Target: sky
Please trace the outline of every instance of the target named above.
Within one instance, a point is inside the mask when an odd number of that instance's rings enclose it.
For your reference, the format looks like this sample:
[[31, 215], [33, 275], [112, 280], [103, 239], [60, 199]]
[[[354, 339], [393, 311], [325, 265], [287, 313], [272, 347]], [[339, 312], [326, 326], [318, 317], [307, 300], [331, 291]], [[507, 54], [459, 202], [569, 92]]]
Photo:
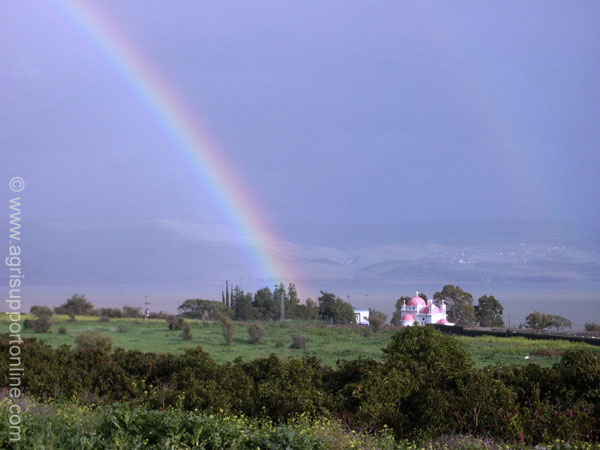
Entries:
[[[157, 75], [185, 106], [186, 115], [210, 145], [246, 206], [274, 235], [271, 244], [281, 243], [278, 255], [308, 244], [296, 227], [366, 224], [376, 227], [390, 224], [548, 220], [598, 226], [600, 219], [598, 176], [600, 169], [600, 4], [595, 1], [412, 2], [322, 1], [283, 2], [149, 1], [23, 1], [4, 2], [0, 25], [0, 181], [19, 175], [26, 180], [24, 220], [71, 229], [154, 223], [183, 235], [200, 234], [206, 245], [233, 239], [246, 227], [235, 226], [207, 174], [193, 165], [170, 129], [119, 64], [102, 47], [102, 42], [73, 13], [76, 3], [98, 13], [143, 60], [148, 73]], [[328, 232], [327, 248], [339, 248], [335, 233]], [[132, 245], [129, 235], [116, 243], [124, 249]], [[312, 270], [297, 262], [296, 277]], [[103, 271], [101, 261], [89, 271]], [[597, 265], [596, 255], [585, 260]]]

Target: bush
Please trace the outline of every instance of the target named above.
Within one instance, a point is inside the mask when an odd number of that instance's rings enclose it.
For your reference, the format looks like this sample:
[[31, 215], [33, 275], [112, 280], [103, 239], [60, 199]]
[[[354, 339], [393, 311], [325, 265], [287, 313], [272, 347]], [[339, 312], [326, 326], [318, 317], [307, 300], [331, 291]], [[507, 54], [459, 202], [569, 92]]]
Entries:
[[81, 333], [75, 338], [75, 342], [79, 350], [92, 349], [96, 348], [109, 350], [112, 346], [112, 341], [111, 337], [103, 335], [97, 332], [93, 331], [87, 331]]
[[294, 334], [292, 337], [292, 343], [290, 347], [290, 348], [297, 349], [305, 349], [307, 344], [307, 340], [308, 340], [306, 336], [298, 334]]
[[373, 332], [377, 332], [384, 327], [385, 323], [387, 319], [387, 315], [385, 313], [370, 309], [369, 314], [369, 328], [373, 330]]
[[232, 342], [233, 337], [235, 333], [235, 325], [233, 321], [226, 315], [222, 315], [220, 319], [222, 326], [222, 332], [228, 346], [230, 346]]
[[171, 330], [182, 330], [184, 326], [184, 322], [185, 322], [184, 318], [180, 316], [175, 316], [171, 315], [166, 318], [166, 320], [168, 324], [168, 328]]
[[102, 316], [101, 318], [100, 316], [99, 322], [105, 323], [110, 322], [110, 318], [106, 316]]
[[191, 340], [193, 336], [192, 337], [191, 329], [189, 323], [185, 322], [184, 323], [182, 328], [183, 330], [182, 335], [181, 335], [184, 340]]
[[23, 323], [23, 328], [26, 329], [31, 329], [33, 328], [33, 324], [34, 320], [30, 319], [25, 319]]
[[259, 324], [251, 324], [248, 329], [249, 334], [252, 344], [261, 344], [266, 334], [266, 331], [263, 325]]
[[360, 332], [363, 337], [372, 337], [374, 334], [374, 330], [369, 326], [370, 327], [361, 328]]
[[277, 340], [275, 344], [276, 347], [281, 348], [285, 346], [284, 342], [281, 340]]
[[44, 316], [42, 316], [36, 320], [32, 321], [32, 326], [34, 330], [38, 333], [47, 333], [51, 330], [52, 323], [48, 317]]
[[59, 328], [58, 332], [60, 335], [64, 335], [68, 333], [67, 329], [64, 327], [60, 327], [62, 328]]
[[118, 332], [121, 333], [125, 333], [129, 332], [129, 329], [127, 327], [123, 326], [119, 326], [118, 328]]

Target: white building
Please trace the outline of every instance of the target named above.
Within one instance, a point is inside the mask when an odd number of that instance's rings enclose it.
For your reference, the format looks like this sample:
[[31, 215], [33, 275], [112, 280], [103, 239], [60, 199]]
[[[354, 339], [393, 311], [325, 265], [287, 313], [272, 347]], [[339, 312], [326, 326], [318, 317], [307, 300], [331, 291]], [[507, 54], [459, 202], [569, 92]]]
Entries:
[[367, 309], [354, 309], [355, 318], [355, 322], [358, 324], [367, 325], [369, 324], [369, 310]]
[[441, 307], [435, 306], [430, 298], [427, 302], [425, 300], [418, 296], [418, 291], [416, 296], [410, 299], [408, 303], [404, 302], [401, 308], [401, 315], [402, 317], [401, 326], [410, 326], [417, 325], [422, 326], [430, 324], [453, 325], [453, 323], [449, 323], [447, 319], [446, 306], [442, 301]]

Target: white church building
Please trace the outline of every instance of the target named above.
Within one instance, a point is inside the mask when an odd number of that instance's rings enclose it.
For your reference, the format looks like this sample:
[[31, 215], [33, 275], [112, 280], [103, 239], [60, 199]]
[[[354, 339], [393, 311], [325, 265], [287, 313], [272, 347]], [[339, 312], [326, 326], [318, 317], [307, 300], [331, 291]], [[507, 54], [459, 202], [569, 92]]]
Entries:
[[426, 302], [423, 298], [419, 297], [417, 292], [416, 296], [411, 299], [407, 302], [403, 302], [401, 309], [401, 326], [412, 326], [416, 325], [421, 326], [431, 324], [450, 325], [448, 326], [455, 325], [447, 321], [446, 307], [445, 303], [442, 302], [440, 307], [434, 305], [431, 299]]

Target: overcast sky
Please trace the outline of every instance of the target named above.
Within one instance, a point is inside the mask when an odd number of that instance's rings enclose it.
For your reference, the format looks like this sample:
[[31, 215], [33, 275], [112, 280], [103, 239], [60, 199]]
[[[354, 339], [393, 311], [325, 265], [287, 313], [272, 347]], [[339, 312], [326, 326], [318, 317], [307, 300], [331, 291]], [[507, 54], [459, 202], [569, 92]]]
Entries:
[[[598, 179], [600, 164], [600, 4], [596, 1], [409, 2], [317, 1], [287, 2], [139, 1], [98, 1], [99, 7], [130, 41], [189, 103], [197, 120], [221, 144], [224, 159], [234, 161], [239, 179], [266, 208], [269, 222], [389, 222], [516, 218], [564, 218], [577, 221], [599, 220]], [[178, 219], [219, 223], [222, 214], [187, 161], [129, 83], [92, 40], [65, 15], [58, 2], [5, 1], [0, 18], [0, 136], [2, 179], [22, 175], [27, 182], [28, 215], [44, 220], [91, 220]]]
[[[584, 283], [594, 284], [580, 300], [597, 299], [600, 262], [598, 231], [600, 224], [600, 1], [295, 1], [226, 1], [70, 0], [96, 9], [121, 37], [120, 43], [138, 50], [151, 73], [158, 75], [185, 101], [195, 126], [206, 130], [235, 181], [264, 212], [262, 220], [279, 233], [281, 245], [275, 250], [295, 264], [303, 297], [328, 289], [352, 299], [391, 309], [398, 296], [425, 289], [430, 295], [447, 283], [459, 283], [477, 295], [501, 292], [512, 281], [555, 292], [552, 282], [566, 281], [569, 294]], [[228, 208], [190, 161], [169, 128], [156, 115], [128, 77], [81, 23], [68, 14], [74, 9], [64, 0], [0, 0], [0, 181], [21, 175], [27, 184], [22, 194], [25, 229], [28, 285], [47, 284], [36, 293], [29, 292], [27, 301], [59, 304], [75, 291], [91, 293], [93, 302], [120, 304], [150, 294], [173, 310], [187, 296], [218, 299], [225, 277], [251, 291], [278, 281], [261, 272], [226, 215]], [[589, 231], [561, 234], [525, 219], [555, 219], [593, 226]], [[515, 220], [510, 226], [447, 224], [391, 226], [421, 222], [490, 221]], [[150, 282], [163, 283], [163, 300], [148, 286]], [[110, 283], [128, 283], [129, 299]], [[92, 286], [103, 286], [105, 292], [93, 294]], [[4, 185], [3, 199], [14, 196]], [[512, 287], [519, 302], [523, 293]]]

